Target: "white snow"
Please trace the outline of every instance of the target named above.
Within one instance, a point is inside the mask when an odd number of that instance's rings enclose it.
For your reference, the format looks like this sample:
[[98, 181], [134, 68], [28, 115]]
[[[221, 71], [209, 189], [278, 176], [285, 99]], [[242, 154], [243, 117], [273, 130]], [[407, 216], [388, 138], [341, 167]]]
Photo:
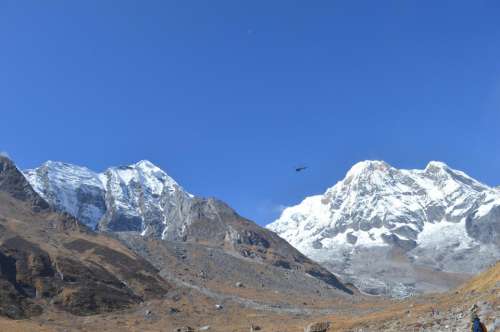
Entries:
[[[420, 233], [418, 237], [418, 245], [429, 245], [440, 239], [439, 233], [447, 232], [447, 238], [452, 237], [460, 238], [466, 245], [470, 239], [466, 234], [464, 218], [478, 205], [476, 216], [486, 215], [493, 207], [500, 205], [500, 192], [489, 187], [473, 179], [461, 171], [453, 170], [443, 162], [431, 161], [424, 170], [399, 170], [382, 161], [364, 161], [356, 164], [347, 172], [345, 178], [326, 190], [324, 194], [305, 198], [300, 204], [285, 209], [277, 220], [267, 226], [295, 246], [306, 252], [314, 252], [313, 244], [320, 242], [324, 249], [337, 250], [338, 247], [350, 246], [346, 237], [349, 232], [358, 238], [355, 246], [382, 246], [386, 245], [382, 239], [382, 234], [391, 234], [397, 227], [406, 226]], [[407, 239], [404, 235], [396, 234], [400, 239]]]
[[105, 212], [95, 206], [80, 202], [80, 195], [84, 193], [97, 193], [103, 190], [103, 186], [98, 174], [85, 167], [77, 166], [61, 162], [48, 161], [39, 168], [25, 171], [24, 174], [33, 187], [35, 191], [47, 200], [51, 202], [57, 207], [75, 216], [79, 215], [84, 223], [86, 223], [89, 227], [94, 228]]
[[341, 233], [332, 238], [326, 238], [321, 241], [324, 249], [333, 249], [337, 248], [341, 246], [354, 246], [347, 241], [347, 233], [357, 237], [357, 242], [353, 245], [360, 247], [387, 246], [387, 243], [383, 242], [382, 235], [384, 234], [388, 235], [391, 232], [385, 227], [381, 227], [379, 228], [373, 228], [368, 231], [356, 230], [358, 231], [349, 231]]
[[426, 223], [421, 233], [419, 233], [417, 241], [418, 245], [423, 248], [427, 247], [432, 247], [438, 250], [442, 247], [455, 247], [455, 249], [463, 249], [471, 247], [476, 242], [468, 236], [465, 225], [466, 221], [464, 217], [459, 223], [453, 222], [443, 221], [436, 223]]
[[477, 218], [482, 217], [486, 215], [494, 208], [498, 206], [500, 206], [500, 195], [497, 194], [497, 192], [492, 190], [492, 191], [487, 192], [485, 195], [484, 204], [481, 205], [477, 210], [475, 215]]
[[[188, 193], [174, 180], [158, 167], [145, 159], [129, 166], [112, 167], [101, 173], [94, 172], [85, 167], [59, 162], [48, 161], [38, 168], [24, 171], [25, 176], [39, 194], [59, 209], [74, 215], [90, 227], [95, 228], [109, 209], [118, 210], [123, 214], [143, 219], [142, 234], [146, 234], [148, 227], [145, 223], [145, 215], [151, 216], [158, 215], [159, 220], [167, 227], [165, 206], [169, 200], [174, 207], [175, 193], [190, 198], [194, 196]], [[87, 200], [81, 198], [82, 193], [91, 197]]]

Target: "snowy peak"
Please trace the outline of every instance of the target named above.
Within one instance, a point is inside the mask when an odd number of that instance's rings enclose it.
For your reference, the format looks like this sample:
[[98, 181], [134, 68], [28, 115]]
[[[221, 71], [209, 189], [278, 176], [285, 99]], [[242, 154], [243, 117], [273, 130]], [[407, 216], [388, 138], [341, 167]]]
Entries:
[[426, 173], [427, 171], [440, 170], [448, 170], [449, 168], [447, 164], [443, 162], [439, 161], [430, 161], [427, 165], [425, 169]]
[[175, 206], [178, 200], [193, 198], [178, 183], [150, 161], [144, 160], [127, 166], [112, 167], [101, 173], [96, 173], [85, 167], [60, 162], [48, 161], [38, 168], [24, 171], [25, 176], [39, 194], [59, 210], [72, 214], [88, 226], [94, 229], [129, 231], [137, 231], [160, 236], [167, 226], [166, 217], [171, 206]]
[[[344, 179], [339, 184], [353, 190], [359, 190], [361, 193], [365, 190], [371, 190], [375, 188], [379, 188], [391, 182], [395, 169], [388, 164], [382, 161], [363, 161], [354, 165], [347, 173]], [[329, 189], [334, 189], [334, 187]]]
[[441, 162], [437, 162], [433, 161], [428, 164], [424, 171], [427, 177], [431, 178], [435, 180], [443, 182], [445, 180], [456, 182], [462, 185], [466, 186], [472, 190], [477, 191], [483, 191], [493, 189], [486, 185], [476, 180], [469, 176], [465, 173], [461, 171], [450, 168], [449, 166]]
[[109, 170], [114, 170], [122, 175], [124, 180], [127, 181], [134, 179], [143, 178], [141, 179], [147, 178], [156, 179], [162, 182], [171, 186], [178, 186], [177, 182], [170, 177], [162, 170], [151, 162], [147, 160], [142, 160], [134, 164], [128, 166], [114, 167]]
[[[481, 248], [481, 254], [485, 262], [498, 258], [500, 249], [500, 192], [483, 184], [460, 171], [451, 168], [443, 162], [432, 161], [423, 170], [409, 169], [397, 169], [382, 161], [363, 161], [354, 165], [342, 180], [326, 190], [324, 194], [307, 197], [300, 204], [286, 208], [278, 219], [267, 226], [311, 258], [329, 264], [334, 261], [342, 266], [365, 250], [383, 252], [395, 247], [407, 253], [411, 261], [428, 263], [434, 261], [425, 256], [441, 255], [434, 268], [451, 268], [452, 263], [443, 263], [448, 259], [452, 262], [452, 257], [467, 258]], [[369, 272], [368, 279], [384, 284], [385, 280], [380, 280]], [[346, 276], [345, 271], [339, 268], [331, 271]], [[386, 260], [385, 253], [381, 253], [381, 261]], [[362, 266], [354, 266], [354, 271]], [[412, 253], [418, 252], [417, 258]]]
[[94, 229], [104, 213], [105, 207], [103, 186], [98, 175], [87, 168], [66, 163], [61, 162], [47, 161], [38, 168], [24, 171], [25, 176], [31, 184], [37, 193], [57, 209], [68, 213], [79, 218], [84, 223]]
[[[24, 171], [24, 174], [30, 179], [37, 180], [36, 175], [39, 174], [45, 174], [51, 177], [51, 180], [56, 181], [61, 184], [67, 186], [73, 185], [77, 182], [84, 181], [95, 186], [99, 186], [101, 185], [96, 173], [93, 172], [87, 168], [66, 163], [54, 161], [47, 161], [38, 168]], [[33, 181], [32, 184], [38, 187], [43, 184], [39, 182]]]
[[386, 172], [392, 167], [384, 161], [372, 160], [367, 160], [359, 162], [352, 166], [352, 168], [347, 172], [346, 177], [353, 177], [370, 174], [376, 171]]
[[[404, 240], [416, 240], [425, 223], [432, 223], [444, 221], [459, 222], [488, 200], [489, 204], [495, 204], [500, 198], [497, 191], [473, 179], [464, 173], [452, 169], [443, 162], [431, 161], [424, 170], [399, 170], [382, 161], [363, 161], [354, 165], [347, 173], [345, 178], [329, 189], [322, 195], [308, 197], [301, 204], [285, 209], [279, 219], [267, 227], [282, 235], [292, 243], [308, 251], [308, 243], [325, 244], [334, 238], [349, 231], [370, 231], [381, 233], [368, 236], [369, 241], [363, 244], [386, 245], [381, 235], [391, 235], [403, 225], [413, 230], [404, 236], [400, 234], [395, 235]], [[358, 242], [351, 237], [351, 242]]]
[[109, 184], [108, 179], [113, 178], [115, 183], [119, 183], [123, 185], [128, 186], [134, 183], [143, 187], [143, 189], [155, 195], [161, 195], [164, 190], [173, 191], [179, 190], [184, 191], [173, 178], [169, 176], [162, 170], [149, 161], [143, 160], [139, 162], [128, 166], [113, 167], [109, 169], [101, 175], [101, 180], [105, 186]]

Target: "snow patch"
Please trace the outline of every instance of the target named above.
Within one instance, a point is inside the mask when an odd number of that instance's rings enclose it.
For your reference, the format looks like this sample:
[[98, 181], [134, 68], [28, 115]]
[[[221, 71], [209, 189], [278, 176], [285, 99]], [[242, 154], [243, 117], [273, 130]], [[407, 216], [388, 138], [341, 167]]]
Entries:
[[458, 249], [462, 249], [469, 248], [474, 245], [475, 241], [467, 234], [465, 223], [467, 222], [464, 217], [460, 222], [456, 223], [456, 222], [443, 221], [436, 223], [425, 223], [423, 230], [419, 234], [417, 240], [418, 245], [423, 248], [428, 248], [430, 247], [438, 249], [443, 246], [448, 247], [452, 246]]

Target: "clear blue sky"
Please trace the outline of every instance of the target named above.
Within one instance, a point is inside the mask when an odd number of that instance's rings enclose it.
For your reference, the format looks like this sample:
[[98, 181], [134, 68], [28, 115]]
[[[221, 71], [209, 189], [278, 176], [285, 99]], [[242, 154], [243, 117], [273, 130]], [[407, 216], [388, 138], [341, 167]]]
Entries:
[[[128, 164], [145, 158], [155, 162], [193, 194], [219, 197], [250, 218], [263, 225], [273, 220], [280, 206], [298, 203], [304, 196], [320, 193], [343, 177], [352, 164], [363, 159], [382, 159], [400, 168], [423, 168], [429, 160], [441, 160], [491, 185], [500, 185], [500, 3], [496, 1], [185, 1], [29, 1], [5, 0], [0, 1], [0, 150], [7, 151], [21, 168], [34, 167], [49, 159], [85, 165], [99, 172], [111, 165]], [[292, 168], [303, 163], [311, 168], [297, 175]]]

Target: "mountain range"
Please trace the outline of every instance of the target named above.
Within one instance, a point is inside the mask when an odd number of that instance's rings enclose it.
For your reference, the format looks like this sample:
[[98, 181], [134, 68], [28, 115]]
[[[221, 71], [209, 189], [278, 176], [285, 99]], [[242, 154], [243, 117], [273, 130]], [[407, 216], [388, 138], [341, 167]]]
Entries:
[[[462, 330], [467, 324], [462, 315], [474, 303], [479, 303], [491, 330], [495, 329], [494, 309], [498, 304], [498, 264], [462, 288], [439, 296], [411, 297], [406, 300], [367, 296], [363, 292], [401, 297], [416, 292], [451, 288], [498, 259], [497, 189], [488, 187], [441, 163], [433, 162], [424, 170], [397, 170], [382, 162], [363, 162], [355, 166], [346, 177], [319, 200], [313, 197], [308, 211], [293, 207], [285, 210], [279, 222], [284, 222], [287, 212], [298, 226], [306, 220], [313, 221], [299, 231], [302, 239], [294, 245], [309, 256], [322, 260], [322, 265], [307, 257], [274, 232], [240, 216], [226, 204], [216, 199], [193, 196], [152, 163], [145, 161], [96, 173], [83, 167], [50, 161], [36, 169], [21, 172], [9, 158], [0, 156], [0, 329], [33, 331], [74, 330], [91, 331], [97, 329], [200, 331], [297, 330], [333, 326], [333, 330], [370, 330], [409, 331], [423, 326], [437, 332], [444, 324]], [[338, 211], [328, 214], [320, 208], [329, 202], [347, 215], [349, 204], [355, 204], [349, 215], [327, 224]], [[438, 325], [430, 305], [440, 306], [444, 313]], [[316, 233], [313, 228], [322, 226], [322, 231]], [[414, 209], [417, 203], [425, 212]], [[416, 215], [428, 218], [420, 222]], [[339, 271], [340, 279], [331, 271]]]
[[344, 281], [353, 283], [360, 289], [371, 294], [383, 294], [402, 297], [418, 292], [438, 291], [448, 289], [469, 276], [475, 274], [498, 260], [500, 256], [500, 190], [486, 185], [474, 179], [463, 172], [453, 169], [441, 162], [432, 161], [422, 170], [397, 169], [382, 161], [364, 161], [356, 164], [349, 170], [344, 178], [322, 194], [305, 198], [300, 204], [286, 208], [278, 219], [267, 226], [309, 257], [319, 262], [341, 277]]
[[[353, 166], [343, 179], [320, 195], [305, 198], [300, 204], [285, 209], [279, 219], [266, 227], [279, 237], [236, 214], [229, 206], [218, 200], [195, 197], [153, 163], [144, 160], [128, 166], [112, 167], [101, 173], [93, 172], [87, 168], [66, 163], [49, 161], [37, 168], [24, 171], [25, 176], [39, 195], [58, 211], [69, 213], [94, 230], [119, 234], [135, 234], [133, 238], [128, 237], [126, 243], [135, 243], [138, 237], [169, 241], [191, 242], [229, 245], [242, 255], [268, 259], [272, 264], [302, 269], [306, 260], [297, 258], [295, 251], [281, 237], [309, 258], [320, 263], [330, 271], [369, 294], [403, 297], [416, 293], [447, 290], [487, 267], [500, 257], [500, 192], [441, 162], [432, 161], [422, 170], [397, 169], [382, 161], [362, 161]], [[323, 270], [316, 266], [313, 273], [340, 285]], [[265, 253], [247, 248], [255, 245], [265, 249]]]
[[25, 176], [38, 194], [58, 211], [70, 214], [92, 229], [102, 232], [114, 233], [127, 238], [124, 242], [130, 245], [140, 240], [149, 239], [164, 240], [163, 245], [173, 242], [190, 243], [202, 243], [208, 245], [221, 246], [242, 256], [264, 261], [274, 266], [303, 271], [334, 286], [349, 291], [329, 272], [303, 255], [274, 233], [240, 216], [225, 203], [217, 199], [196, 197], [186, 191], [173, 179], [162, 170], [149, 161], [144, 160], [128, 166], [112, 167], [101, 173], [95, 173], [87, 168], [66, 163], [49, 161], [35, 169], [24, 171]]

